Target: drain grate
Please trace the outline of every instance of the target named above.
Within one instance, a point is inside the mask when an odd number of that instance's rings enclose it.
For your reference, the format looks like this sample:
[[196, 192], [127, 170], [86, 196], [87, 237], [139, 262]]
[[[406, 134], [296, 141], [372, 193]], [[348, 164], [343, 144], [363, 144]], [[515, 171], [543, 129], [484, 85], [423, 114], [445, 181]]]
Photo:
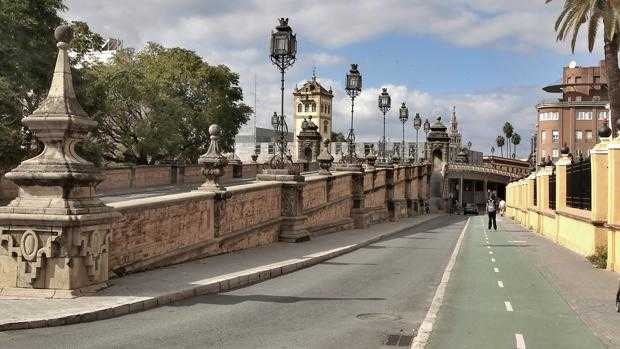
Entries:
[[413, 335], [410, 335], [406, 334], [401, 330], [399, 334], [388, 334], [384, 342], [384, 345], [389, 346], [408, 347], [410, 346], [413, 339]]

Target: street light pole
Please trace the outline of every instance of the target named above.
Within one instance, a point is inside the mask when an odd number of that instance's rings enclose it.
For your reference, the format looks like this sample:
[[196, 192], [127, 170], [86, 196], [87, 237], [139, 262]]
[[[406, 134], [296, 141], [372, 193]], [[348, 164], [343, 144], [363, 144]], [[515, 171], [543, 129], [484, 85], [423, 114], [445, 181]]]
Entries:
[[346, 86], [345, 88], [347, 93], [351, 99], [351, 122], [349, 132], [347, 137], [348, 149], [348, 153], [346, 157], [343, 157], [345, 163], [350, 166], [356, 166], [361, 165], [355, 151], [355, 139], [353, 123], [354, 113], [354, 99], [361, 93], [362, 85], [362, 77], [358, 69], [358, 64], [352, 64], [349, 72], [346, 76]]
[[386, 117], [387, 112], [391, 109], [391, 98], [388, 92], [387, 93], [387, 88], [383, 88], [381, 93], [378, 98], [378, 108], [382, 111], [383, 115], [383, 135], [380, 146], [380, 150], [381, 162], [386, 164], [386, 139], [385, 135]]
[[414, 127], [416, 131], [416, 136], [415, 155], [415, 162], [417, 163], [419, 158], [418, 157], [418, 150], [419, 146], [418, 137], [418, 133], [422, 123], [421, 117], [419, 113], [415, 113], [417, 114], [414, 117]]
[[[425, 121], [423, 125], [423, 129], [426, 135], [425, 146], [425, 152], [427, 149], [427, 144], [428, 134], [430, 131], [430, 123], [428, 119], [425, 119]], [[430, 157], [430, 155], [428, 159], [427, 157], [427, 161]]]
[[405, 124], [407, 121], [409, 117], [409, 112], [405, 102], [403, 102], [400, 108], [399, 113], [399, 118], [402, 124], [402, 148], [401, 152], [402, 152], [401, 160], [404, 164], [405, 158]]
[[286, 136], [288, 129], [284, 114], [284, 94], [285, 70], [295, 63], [297, 50], [296, 35], [292, 33], [292, 29], [288, 24], [288, 18], [279, 18], [279, 24], [271, 35], [270, 57], [273, 64], [279, 68], [281, 75], [281, 111], [280, 115], [274, 114], [271, 121], [275, 132], [276, 132], [275, 141], [278, 147], [278, 153], [273, 156], [269, 163], [271, 169], [283, 169], [293, 164], [288, 152]]

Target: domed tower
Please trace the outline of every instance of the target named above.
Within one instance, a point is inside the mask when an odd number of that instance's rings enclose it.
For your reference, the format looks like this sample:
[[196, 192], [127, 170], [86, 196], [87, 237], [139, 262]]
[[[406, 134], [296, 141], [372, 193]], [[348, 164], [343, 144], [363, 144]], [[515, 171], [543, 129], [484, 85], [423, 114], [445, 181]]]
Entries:
[[318, 127], [318, 131], [322, 139], [331, 139], [332, 125], [332, 102], [334, 95], [332, 89], [325, 89], [318, 81], [314, 73], [312, 79], [308, 81], [300, 88], [296, 88], [293, 94], [294, 98], [294, 139], [295, 141], [293, 154], [298, 155], [300, 150], [299, 140], [298, 136], [302, 130], [302, 124], [305, 119], [311, 118]]

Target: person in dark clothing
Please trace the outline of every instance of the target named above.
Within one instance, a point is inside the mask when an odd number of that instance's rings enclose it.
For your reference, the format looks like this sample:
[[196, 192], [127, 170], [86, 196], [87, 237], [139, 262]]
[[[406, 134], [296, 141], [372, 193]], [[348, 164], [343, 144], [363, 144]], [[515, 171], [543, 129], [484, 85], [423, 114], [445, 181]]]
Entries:
[[616, 304], [617, 312], [619, 312], [620, 314], [620, 281], [619, 279], [619, 284], [617, 293], [616, 298]]
[[492, 230], [491, 229], [492, 226], [496, 231], [497, 229], [496, 217], [497, 209], [497, 204], [494, 198], [489, 198], [486, 209], [488, 214], [488, 230]]

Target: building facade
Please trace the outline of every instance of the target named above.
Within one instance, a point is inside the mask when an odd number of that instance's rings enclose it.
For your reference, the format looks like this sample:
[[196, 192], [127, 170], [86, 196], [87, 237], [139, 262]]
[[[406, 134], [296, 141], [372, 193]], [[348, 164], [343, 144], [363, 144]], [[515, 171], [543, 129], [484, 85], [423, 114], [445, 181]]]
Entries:
[[603, 61], [600, 66], [592, 67], [580, 67], [573, 65], [563, 68], [562, 83], [543, 87], [544, 92], [560, 94], [558, 98], [542, 100], [536, 107], [537, 117], [536, 158], [539, 163], [550, 158], [554, 161], [560, 157], [560, 149], [565, 143], [574, 154], [588, 154], [590, 149], [597, 143], [597, 129], [609, 119], [607, 83]]

